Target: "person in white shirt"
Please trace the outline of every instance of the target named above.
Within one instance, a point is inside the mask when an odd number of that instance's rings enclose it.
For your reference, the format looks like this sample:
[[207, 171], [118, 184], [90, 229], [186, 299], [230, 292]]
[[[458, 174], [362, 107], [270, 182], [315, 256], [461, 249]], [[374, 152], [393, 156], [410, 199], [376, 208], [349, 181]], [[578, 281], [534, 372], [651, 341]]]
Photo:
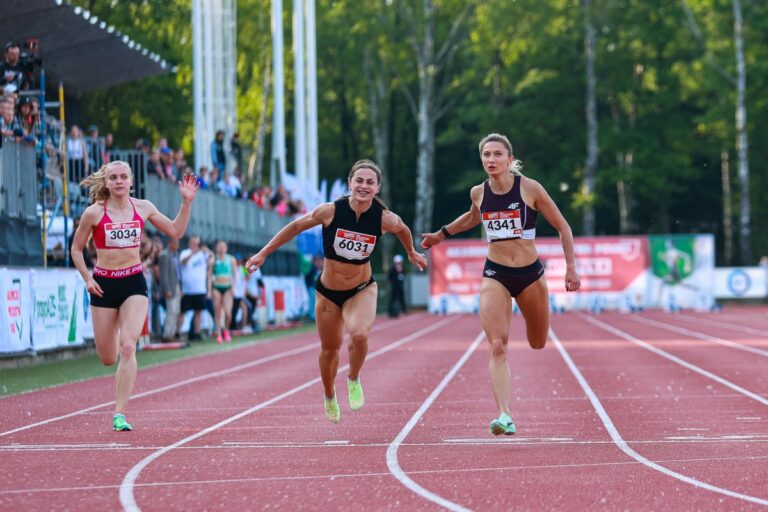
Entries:
[[202, 312], [205, 308], [206, 298], [210, 297], [210, 281], [208, 273], [208, 262], [211, 254], [202, 248], [199, 236], [192, 236], [189, 240], [187, 249], [181, 252], [179, 258], [181, 266], [181, 288], [182, 292], [181, 307], [181, 315], [179, 321], [179, 332], [187, 311], [194, 311], [193, 321], [189, 330], [188, 341], [201, 340], [200, 327]]

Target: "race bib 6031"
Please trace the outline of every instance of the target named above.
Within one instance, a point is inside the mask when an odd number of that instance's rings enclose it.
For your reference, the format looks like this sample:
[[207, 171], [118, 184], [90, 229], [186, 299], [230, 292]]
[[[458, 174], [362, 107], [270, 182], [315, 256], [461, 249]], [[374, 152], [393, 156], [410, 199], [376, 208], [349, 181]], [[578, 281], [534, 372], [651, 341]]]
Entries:
[[333, 246], [336, 254], [350, 260], [360, 260], [368, 258], [373, 250], [376, 242], [376, 236], [360, 233], [339, 228], [336, 232]]

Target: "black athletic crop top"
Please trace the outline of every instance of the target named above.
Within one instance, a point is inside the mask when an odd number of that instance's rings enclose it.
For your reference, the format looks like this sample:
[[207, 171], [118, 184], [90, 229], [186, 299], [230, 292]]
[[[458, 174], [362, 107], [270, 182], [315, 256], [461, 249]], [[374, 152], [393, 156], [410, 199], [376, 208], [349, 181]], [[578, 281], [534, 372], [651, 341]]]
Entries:
[[522, 176], [516, 174], [512, 188], [508, 192], [499, 196], [492, 192], [489, 181], [485, 180], [483, 197], [480, 207], [482, 223], [485, 229], [487, 241], [492, 242], [513, 239], [535, 239], [536, 229], [537, 211], [529, 207], [523, 200], [521, 194], [521, 186]]
[[335, 210], [334, 218], [328, 226], [322, 229], [324, 255], [329, 259], [352, 264], [361, 265], [367, 263], [374, 248], [382, 233], [382, 214], [384, 209], [375, 199], [370, 208], [361, 214], [358, 220], [349, 203], [349, 196], [344, 196], [334, 202]]

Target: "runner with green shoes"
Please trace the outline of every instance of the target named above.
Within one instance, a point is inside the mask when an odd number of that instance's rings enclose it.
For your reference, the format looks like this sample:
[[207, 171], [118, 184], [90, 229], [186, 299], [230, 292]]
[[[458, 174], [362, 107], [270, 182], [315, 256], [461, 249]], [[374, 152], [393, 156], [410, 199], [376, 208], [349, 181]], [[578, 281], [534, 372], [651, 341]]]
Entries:
[[347, 380], [349, 395], [349, 403], [350, 409], [354, 411], [358, 410], [362, 408], [364, 404], [364, 396], [360, 379], [354, 380], [348, 378]]
[[493, 420], [490, 424], [490, 432], [495, 435], [514, 435], [516, 432], [516, 427], [511, 417], [506, 413], [502, 413], [498, 418]]
[[328, 420], [334, 423], [339, 423], [341, 413], [336, 394], [334, 392], [334, 396], [331, 398], [324, 397], [324, 403], [326, 416]]
[[115, 431], [132, 431], [132, 425], [126, 422], [125, 416], [121, 413], [118, 413], [113, 416], [113, 427]]

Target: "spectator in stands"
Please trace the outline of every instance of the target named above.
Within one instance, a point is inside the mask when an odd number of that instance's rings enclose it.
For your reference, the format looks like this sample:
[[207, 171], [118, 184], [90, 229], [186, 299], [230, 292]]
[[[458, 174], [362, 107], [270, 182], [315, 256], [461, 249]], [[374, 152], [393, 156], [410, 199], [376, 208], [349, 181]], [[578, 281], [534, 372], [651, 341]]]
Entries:
[[241, 194], [242, 185], [236, 173], [231, 173], [226, 176], [224, 181], [221, 185], [221, 189], [224, 194], [225, 195], [232, 198], [239, 198]]
[[14, 108], [15, 102], [10, 96], [4, 96], [0, 105], [1, 110], [2, 108], [2, 121], [0, 125], [0, 131], [3, 139], [12, 138], [19, 138], [23, 132], [22, 131], [17, 118], [14, 114]]
[[85, 141], [87, 150], [89, 169], [98, 169], [102, 166], [106, 159], [103, 153], [102, 141], [100, 140], [98, 126], [94, 125], [90, 125], [88, 128], [88, 136]]
[[72, 177], [72, 181], [78, 182], [85, 178], [88, 174], [87, 150], [81, 129], [77, 125], [73, 125], [70, 129], [70, 134], [67, 140], [66, 149], [69, 170], [68, 174]]
[[233, 160], [234, 166], [233, 172], [239, 175], [243, 172], [242, 161], [242, 150], [239, 139], [239, 132], [235, 132], [232, 136], [230, 140], [230, 155]]
[[177, 172], [177, 180], [181, 176], [183, 176], [188, 166], [183, 149], [179, 149], [174, 152], [173, 157], [173, 162]]
[[168, 241], [168, 246], [160, 255], [158, 259], [158, 291], [164, 304], [166, 315], [161, 337], [163, 342], [178, 341], [178, 336], [177, 328], [180, 310], [181, 290], [180, 286], [181, 270], [179, 255], [179, 238], [170, 237]]
[[188, 341], [202, 340], [200, 328], [202, 313], [206, 306], [206, 299], [210, 294], [208, 274], [208, 262], [210, 257], [209, 253], [201, 248], [200, 236], [191, 236], [188, 242], [188, 248], [180, 253], [181, 277], [181, 288], [182, 292], [181, 303], [181, 311], [182, 315], [179, 319], [179, 331], [181, 331], [180, 326], [184, 319], [184, 314], [188, 311], [194, 311], [193, 319], [189, 329]]
[[162, 172], [165, 180], [173, 182], [176, 182], [177, 178], [177, 170], [173, 160], [173, 151], [169, 147], [165, 147], [159, 150], [160, 154], [160, 160], [162, 167]]
[[27, 144], [36, 146], [37, 142], [36, 133], [36, 125], [34, 116], [32, 114], [32, 98], [28, 96], [23, 96], [19, 105], [19, 112], [17, 118], [17, 124], [21, 129], [23, 142]]
[[218, 171], [216, 182], [221, 181], [224, 176], [226, 165], [226, 155], [224, 147], [224, 137], [225, 135], [223, 130], [218, 130], [215, 135], [215, 139], [211, 145], [211, 153], [212, 167]]
[[10, 85], [14, 86], [14, 90], [20, 90], [22, 84], [23, 72], [19, 64], [20, 52], [20, 44], [13, 42], [9, 42], [5, 44], [4, 61], [0, 66], [0, 85]]
[[156, 150], [151, 151], [147, 165], [147, 173], [150, 175], [156, 176], [160, 179], [165, 181], [165, 172], [160, 157], [160, 152]]
[[118, 150], [114, 146], [113, 137], [113, 133], [107, 133], [104, 138], [104, 146], [103, 150], [104, 154], [105, 162], [108, 162], [115, 159], [113, 153]]
[[[112, 365], [117, 362], [115, 413], [113, 417], [113, 428], [118, 431], [132, 430], [132, 426], [126, 422], [124, 413], [137, 377], [136, 345], [148, 311], [146, 282], [142, 273], [142, 262], [140, 258], [140, 238], [145, 229], [145, 221], [151, 222], [157, 230], [169, 236], [182, 236], [187, 226], [198, 183], [194, 176], [187, 176], [179, 185], [182, 205], [175, 219], [171, 220], [160, 212], [151, 201], [131, 198], [130, 191], [133, 181], [132, 171], [126, 162], [116, 161], [105, 165], [98, 171], [81, 182], [81, 186], [90, 188], [91, 205], [83, 212], [71, 249], [72, 260], [85, 283], [90, 295], [96, 350], [103, 364]], [[96, 244], [98, 255], [97, 266], [91, 275], [83, 262], [82, 250], [91, 234]]]
[[259, 307], [265, 307], [265, 286], [261, 269], [256, 269], [255, 271], [246, 273], [245, 278], [246, 283], [245, 296], [250, 305], [250, 310], [249, 317], [251, 325], [254, 331], [259, 332], [266, 326], [260, 324], [255, 313]]
[[200, 184], [200, 189], [209, 189], [209, 182], [210, 178], [208, 174], [208, 168], [205, 166], [201, 166], [199, 172], [198, 176]]
[[287, 216], [289, 208], [290, 196], [283, 184], [279, 184], [276, 189], [270, 200], [270, 209], [271, 209], [281, 216]]

